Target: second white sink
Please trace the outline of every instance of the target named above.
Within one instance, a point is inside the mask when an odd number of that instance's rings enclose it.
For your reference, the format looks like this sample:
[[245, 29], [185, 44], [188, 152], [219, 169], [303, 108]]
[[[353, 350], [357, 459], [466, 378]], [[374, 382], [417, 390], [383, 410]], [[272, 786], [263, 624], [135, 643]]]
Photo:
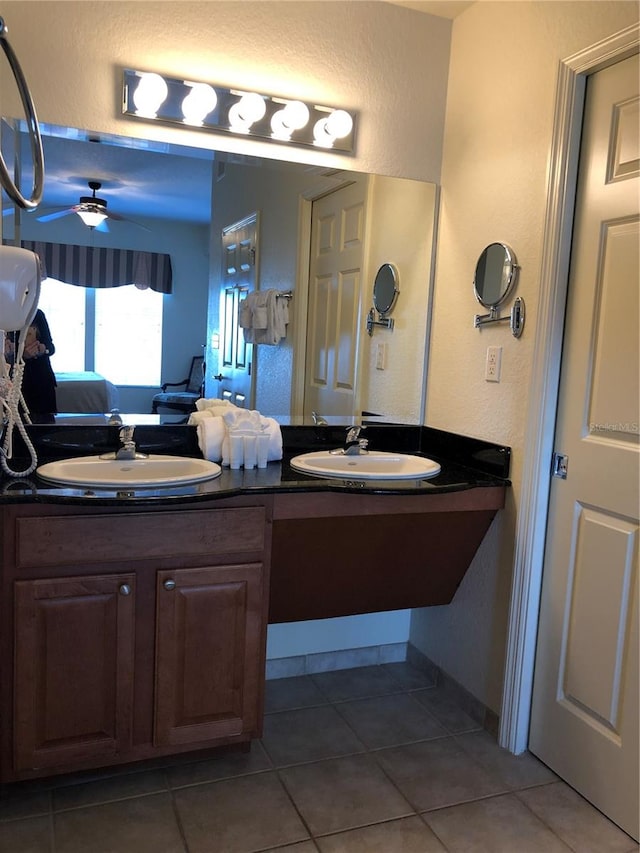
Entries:
[[430, 459], [413, 455], [376, 451], [370, 451], [359, 455], [335, 454], [328, 451], [317, 451], [299, 455], [291, 459], [291, 467], [306, 474], [328, 478], [355, 479], [423, 479], [435, 476], [440, 472], [442, 466]]
[[99, 456], [76, 457], [47, 463], [37, 468], [37, 474], [45, 480], [62, 485], [104, 488], [146, 488], [190, 484], [214, 478], [220, 475], [222, 469], [216, 463], [203, 459], [155, 454], [150, 454], [147, 458], [131, 460], [106, 459]]

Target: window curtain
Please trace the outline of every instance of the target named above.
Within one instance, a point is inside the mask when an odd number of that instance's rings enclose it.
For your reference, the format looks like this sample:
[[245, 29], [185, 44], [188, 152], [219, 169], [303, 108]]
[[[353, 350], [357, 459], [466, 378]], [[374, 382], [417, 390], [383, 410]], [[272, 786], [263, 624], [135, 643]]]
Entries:
[[39, 256], [43, 271], [43, 277], [49, 276], [64, 282], [90, 288], [110, 288], [133, 284], [143, 289], [150, 288], [158, 292], [168, 294], [172, 292], [172, 273], [171, 260], [170, 255], [130, 250], [91, 247], [35, 241], [21, 241], [22, 247], [33, 251]]

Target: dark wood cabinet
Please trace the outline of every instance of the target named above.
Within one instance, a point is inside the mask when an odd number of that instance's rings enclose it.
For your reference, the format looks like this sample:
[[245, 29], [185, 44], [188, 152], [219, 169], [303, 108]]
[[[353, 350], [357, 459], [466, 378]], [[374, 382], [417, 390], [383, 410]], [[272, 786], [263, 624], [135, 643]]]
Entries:
[[135, 579], [132, 574], [15, 582], [15, 713], [14, 762], [17, 770], [55, 767], [91, 757], [98, 761], [128, 752], [131, 742], [131, 727], [134, 649], [134, 599]]
[[[0, 781], [5, 782], [127, 762], [220, 745], [246, 742], [261, 733], [265, 658], [270, 528], [267, 506], [233, 506], [180, 512], [96, 513], [73, 514], [64, 508], [32, 507], [7, 510], [1, 538], [3, 557], [0, 675], [0, 731], [2, 747]], [[158, 543], [169, 530], [172, 536], [164, 557]], [[180, 531], [186, 531], [187, 540], [181, 548]]]
[[262, 573], [260, 565], [246, 564], [157, 573], [157, 598], [154, 741], [156, 745], [185, 744], [238, 735], [257, 730], [261, 672], [257, 669], [262, 639]]

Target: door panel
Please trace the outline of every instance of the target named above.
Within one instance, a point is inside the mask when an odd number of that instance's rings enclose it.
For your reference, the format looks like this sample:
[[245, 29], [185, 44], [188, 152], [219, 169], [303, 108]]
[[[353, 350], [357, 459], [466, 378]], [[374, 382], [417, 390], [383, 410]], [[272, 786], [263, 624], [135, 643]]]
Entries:
[[258, 710], [260, 696], [262, 649], [262, 564], [239, 565], [158, 572], [157, 588], [156, 687], [155, 745], [195, 743], [215, 738], [255, 733], [259, 727]]
[[360, 325], [362, 278], [364, 251], [366, 185], [359, 181], [313, 202], [312, 218], [309, 307], [307, 323], [308, 339], [305, 387], [304, 414], [309, 416], [313, 410], [323, 415], [353, 415], [356, 405], [357, 357]]
[[637, 55], [593, 75], [588, 82], [580, 161], [555, 449], [568, 456], [567, 480], [553, 478], [550, 499], [530, 734], [530, 750], [637, 840], [638, 832], [639, 765], [638, 720], [638, 559], [640, 483], [639, 220], [638, 59]]

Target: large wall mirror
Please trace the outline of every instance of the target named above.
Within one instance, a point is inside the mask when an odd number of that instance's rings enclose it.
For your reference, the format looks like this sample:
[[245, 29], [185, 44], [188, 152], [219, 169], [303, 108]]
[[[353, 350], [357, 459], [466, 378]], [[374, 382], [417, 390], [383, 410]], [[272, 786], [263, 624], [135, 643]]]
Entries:
[[[207, 393], [217, 397], [217, 386], [211, 377], [222, 374], [218, 342], [221, 329], [220, 290], [222, 262], [222, 230], [254, 211], [260, 211], [259, 256], [259, 286], [292, 290], [288, 338], [278, 347], [258, 347], [253, 354], [254, 404], [262, 413], [284, 418], [304, 414], [302, 395], [296, 392], [297, 377], [305, 370], [304, 346], [314, 333], [307, 325], [311, 303], [302, 272], [310, 250], [301, 244], [300, 214], [301, 200], [312, 210], [315, 198], [362, 181], [367, 189], [369, 220], [366, 232], [370, 240], [364, 263], [371, 274], [394, 252], [394, 246], [406, 239], [406, 228], [392, 211], [405, 210], [407, 221], [421, 222], [420, 239], [432, 239], [424, 220], [435, 222], [435, 186], [421, 182], [362, 175], [305, 165], [182, 147], [178, 130], [171, 145], [95, 134], [85, 130], [43, 126], [46, 170], [44, 198], [37, 212], [18, 216], [3, 193], [3, 239], [10, 242], [14, 239], [133, 249], [171, 254], [174, 278], [174, 293], [163, 298], [162, 381], [180, 381], [193, 357], [204, 352], [207, 359]], [[350, 339], [357, 365], [360, 389], [358, 403], [338, 414], [355, 418], [365, 409], [408, 422], [422, 422], [424, 409], [414, 402], [424, 400], [427, 314], [429, 300], [431, 243], [425, 242], [424, 250], [403, 263], [403, 312], [418, 322], [422, 359], [409, 359], [414, 373], [402, 373], [406, 386], [400, 399], [393, 376], [369, 368], [371, 342], [362, 332], [371, 294], [363, 278], [358, 317], [352, 328], [341, 330], [342, 340]], [[101, 181], [99, 195], [107, 200], [110, 209], [126, 218], [109, 224], [109, 233], [88, 230], [75, 214], [39, 219], [42, 215], [74, 206], [80, 197], [89, 195], [88, 181]], [[24, 164], [23, 182], [30, 181], [30, 157], [26, 133], [16, 139], [13, 120], [3, 118], [1, 140], [4, 159], [12, 163], [17, 147]], [[151, 399], [158, 388], [130, 387], [117, 382], [121, 411], [151, 413]], [[52, 332], [56, 345], [74, 331], [59, 324]], [[386, 211], [398, 221], [397, 236], [386, 218]], [[394, 391], [387, 395], [385, 382], [394, 380]], [[115, 348], [120, 331], [117, 327], [111, 330]], [[406, 356], [399, 350], [396, 361], [402, 362]], [[101, 372], [110, 381], [108, 364]], [[341, 365], [335, 366], [339, 385]]]

